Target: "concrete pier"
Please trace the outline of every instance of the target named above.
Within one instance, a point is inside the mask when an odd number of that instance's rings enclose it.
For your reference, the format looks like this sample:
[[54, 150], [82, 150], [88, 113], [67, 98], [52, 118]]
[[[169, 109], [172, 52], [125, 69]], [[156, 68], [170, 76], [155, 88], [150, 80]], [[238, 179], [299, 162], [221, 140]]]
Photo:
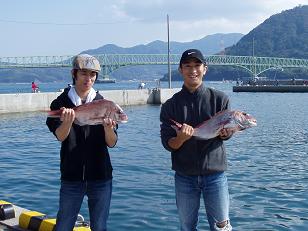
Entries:
[[[33, 93], [11, 94], [0, 94], [0, 114], [6, 113], [25, 112], [38, 111], [45, 110], [49, 110], [50, 103], [58, 96], [62, 93], [60, 92], [52, 92], [48, 93]], [[122, 106], [131, 105], [154, 104], [162, 104], [175, 93], [179, 91], [179, 87], [174, 89], [151, 89], [129, 90], [116, 90], [102, 91], [100, 92], [105, 98], [113, 101], [118, 104]]]
[[255, 85], [257, 86], [249, 85], [244, 85], [240, 86], [233, 86], [233, 92], [268, 92], [287, 93], [308, 93], [308, 86], [306, 85], [280, 85], [276, 86], [270, 85]]

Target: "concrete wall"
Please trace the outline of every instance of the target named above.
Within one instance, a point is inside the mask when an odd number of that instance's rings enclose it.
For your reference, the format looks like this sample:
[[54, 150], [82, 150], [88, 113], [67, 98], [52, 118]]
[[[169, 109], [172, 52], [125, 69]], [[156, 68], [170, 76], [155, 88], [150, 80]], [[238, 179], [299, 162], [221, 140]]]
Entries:
[[275, 86], [282, 85], [284, 86], [289, 85], [297, 85], [301, 86], [306, 85], [308, 84], [308, 81], [303, 79], [293, 79], [295, 80], [290, 79], [284, 80], [286, 79], [279, 79], [274, 80], [257, 80], [254, 82], [251, 80], [246, 80], [242, 82], [242, 85], [248, 85], [257, 86], [255, 85], [262, 86]]
[[57, 93], [33, 93], [11, 94], [0, 94], [0, 113], [22, 112], [26, 111], [30, 111], [49, 110], [49, 105], [51, 101], [57, 97], [60, 93], [61, 92]]
[[[53, 92], [51, 93], [33, 93], [11, 94], [0, 94], [0, 114], [6, 113], [38, 111], [43, 110], [49, 110], [49, 104], [62, 92]], [[131, 105], [154, 104], [159, 104], [163, 103], [175, 93], [181, 89], [177, 88], [175, 89], [152, 89], [130, 90], [116, 90], [104, 91], [100, 92], [105, 98], [111, 100], [120, 105]]]
[[233, 92], [276, 92], [281, 93], [296, 92], [301, 93], [308, 92], [308, 86], [291, 85], [287, 85], [283, 86], [284, 85], [274, 86], [250, 86], [244, 85], [242, 86], [233, 86]]

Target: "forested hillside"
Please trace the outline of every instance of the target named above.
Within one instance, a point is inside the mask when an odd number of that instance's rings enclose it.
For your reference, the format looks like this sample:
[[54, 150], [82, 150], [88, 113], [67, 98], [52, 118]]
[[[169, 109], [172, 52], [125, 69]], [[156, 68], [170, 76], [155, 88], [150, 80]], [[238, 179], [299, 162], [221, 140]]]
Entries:
[[[226, 55], [245, 56], [273, 57], [292, 58], [308, 59], [308, 5], [303, 6], [299, 6], [272, 16], [266, 20], [240, 39], [236, 44], [225, 49]], [[252, 75], [242, 68], [210, 66], [207, 74], [206, 79], [211, 80], [220, 80], [225, 79], [234, 80], [238, 78], [245, 78]], [[267, 71], [261, 74], [271, 79], [275, 78], [280, 79], [289, 79], [293, 78], [302, 79], [308, 79], [308, 68], [280, 68]], [[182, 79], [180, 75], [177, 71], [172, 71], [172, 80], [178, 80]], [[167, 80], [167, 73], [163, 79], [163, 80]]]
[[246, 35], [236, 44], [226, 49], [226, 54], [231, 55], [252, 55], [252, 51], [254, 46], [254, 55], [257, 56], [285, 57], [294, 58], [301, 58], [308, 59], [308, 5], [303, 6], [299, 6], [293, 9], [284, 11], [279, 14], [273, 15]]

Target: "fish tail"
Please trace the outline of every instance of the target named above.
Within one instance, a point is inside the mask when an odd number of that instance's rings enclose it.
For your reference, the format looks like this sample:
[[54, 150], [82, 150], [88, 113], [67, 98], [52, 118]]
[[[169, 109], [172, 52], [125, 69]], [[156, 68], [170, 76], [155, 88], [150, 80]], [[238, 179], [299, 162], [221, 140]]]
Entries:
[[57, 118], [61, 116], [62, 110], [54, 110], [46, 112], [48, 113], [48, 117]]
[[174, 123], [177, 128], [180, 129], [182, 126], [182, 124], [181, 124], [176, 121], [172, 119], [169, 120]]
[[175, 131], [179, 131], [180, 129], [175, 125], [171, 125], [171, 126]]

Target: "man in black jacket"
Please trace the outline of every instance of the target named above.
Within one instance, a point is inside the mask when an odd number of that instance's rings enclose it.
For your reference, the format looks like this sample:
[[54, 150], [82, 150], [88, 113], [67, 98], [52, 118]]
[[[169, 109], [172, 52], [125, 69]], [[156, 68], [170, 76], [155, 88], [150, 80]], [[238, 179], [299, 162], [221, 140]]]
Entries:
[[112, 191], [112, 167], [107, 147], [114, 147], [117, 141], [116, 123], [110, 119], [104, 119], [101, 125], [91, 125], [80, 126], [74, 123], [75, 115], [73, 107], [96, 100], [104, 98], [93, 89], [93, 85], [101, 69], [98, 60], [94, 57], [86, 54], [76, 55], [73, 61], [72, 78], [73, 76], [73, 86], [67, 89], [56, 99], [51, 103], [50, 110], [62, 109], [62, 113], [60, 118], [47, 118], [46, 123], [49, 129], [61, 143], [60, 159], [61, 181], [59, 207], [56, 224], [56, 231], [72, 231], [84, 197], [88, 196], [88, 203], [90, 218], [90, 226], [92, 231], [102, 231], [107, 230], [106, 226], [106, 222], [108, 218]]
[[[219, 112], [229, 108], [229, 99], [224, 93], [210, 88], [206, 88], [203, 84], [203, 77], [208, 69], [204, 58], [201, 52], [196, 49], [189, 49], [182, 54], [179, 67], [179, 71], [182, 75], [184, 80], [184, 84], [181, 91], [176, 94], [162, 105], [160, 118], [161, 122], [161, 139], [164, 147], [171, 152], [172, 162], [172, 168], [175, 172], [175, 182], [176, 200], [180, 221], [181, 231], [195, 231], [197, 227], [201, 193], [203, 196], [208, 220], [211, 230], [232, 230], [229, 219], [229, 197], [227, 179], [224, 173], [227, 167], [227, 161], [225, 149], [223, 141], [232, 136], [232, 131], [224, 129], [220, 132], [219, 136], [208, 140], [199, 140], [192, 136], [195, 127], [199, 124], [209, 119]], [[172, 123], [170, 119], [174, 120], [182, 124], [181, 130], [176, 131], [171, 127]]]

